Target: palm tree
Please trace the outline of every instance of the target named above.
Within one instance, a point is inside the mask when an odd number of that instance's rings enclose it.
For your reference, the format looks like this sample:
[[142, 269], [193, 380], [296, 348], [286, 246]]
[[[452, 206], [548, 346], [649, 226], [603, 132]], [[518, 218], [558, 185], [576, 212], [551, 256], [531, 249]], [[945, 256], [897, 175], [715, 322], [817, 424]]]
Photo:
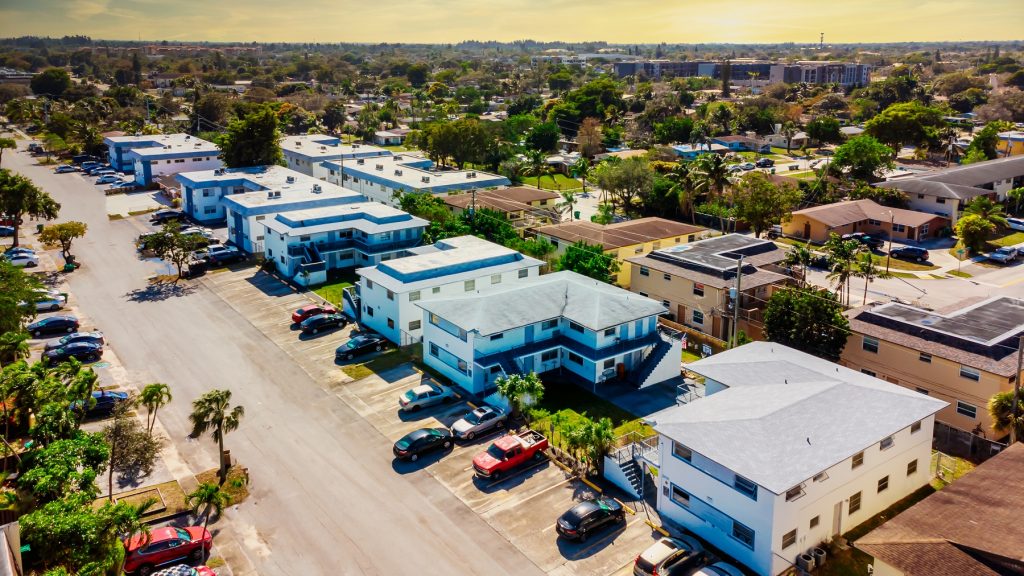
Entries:
[[1007, 198], [1014, 201], [1015, 205], [1014, 214], [1020, 214], [1020, 209], [1021, 201], [1024, 200], [1024, 187], [1019, 187], [1009, 190], [1007, 193]]
[[586, 440], [588, 455], [588, 459], [593, 465], [595, 470], [600, 471], [603, 464], [603, 457], [609, 450], [615, 438], [614, 431], [614, 426], [611, 420], [607, 417], [603, 417], [596, 421], [590, 419], [587, 424], [587, 429]]
[[537, 187], [540, 188], [540, 183], [541, 179], [548, 171], [548, 166], [546, 156], [542, 151], [536, 150], [529, 150], [526, 152], [527, 166], [524, 174], [537, 177]]
[[189, 418], [192, 423], [193, 427], [189, 437], [198, 438], [209, 431], [213, 439], [218, 442], [220, 462], [219, 477], [221, 485], [225, 482], [227, 473], [224, 445], [224, 436], [228, 433], [237, 429], [244, 414], [244, 408], [240, 406], [230, 407], [231, 390], [213, 390], [201, 396], [193, 402], [193, 411]]
[[570, 221], [573, 221], [573, 211], [576, 200], [575, 193], [571, 190], [563, 190], [559, 192], [562, 200], [555, 206], [561, 214], [568, 213], [570, 217]]
[[856, 256], [863, 246], [855, 240], [842, 240], [838, 235], [833, 233], [825, 244], [825, 248], [830, 258], [830, 272], [827, 277], [836, 284], [836, 294], [843, 300], [842, 296], [845, 288], [845, 304], [849, 306], [850, 295], [849, 283], [856, 270]]
[[786, 155], [790, 154], [792, 140], [798, 132], [798, 129], [794, 123], [789, 120], [782, 125], [780, 132], [781, 135], [786, 138]]
[[30, 352], [27, 342], [30, 336], [25, 332], [7, 332], [0, 335], [0, 365], [5, 365], [28, 357]]
[[[702, 154], [696, 159], [695, 176], [695, 187], [697, 192], [705, 196], [710, 203], [723, 196], [726, 190], [732, 183], [725, 159], [717, 154]], [[720, 215], [720, 226], [723, 232], [726, 228], [724, 215]]]
[[159, 408], [167, 404], [173, 399], [168, 385], [163, 383], [151, 383], [144, 387], [139, 397], [140, 403], [146, 407], [148, 411], [147, 418], [147, 430], [152, 436], [152, 430], [156, 421], [156, 415]]
[[1014, 391], [999, 392], [990, 398], [988, 405], [988, 410], [993, 422], [992, 427], [998, 431], [1009, 432], [1011, 427], [1015, 427], [1015, 435], [1018, 440], [1024, 437], [1024, 387], [1017, 392], [1017, 414], [1013, 415], [1013, 399]]
[[734, 116], [732, 109], [727, 104], [723, 103], [716, 108], [712, 114], [711, 119], [712, 122], [719, 125], [723, 133], [727, 135], [731, 133], [730, 127]]
[[575, 174], [576, 177], [580, 178], [583, 188], [583, 194], [586, 198], [586, 180], [590, 175], [591, 169], [591, 165], [589, 161], [586, 157], [581, 156], [577, 161], [572, 164], [571, 168]]
[[1005, 228], [1008, 224], [1003, 207], [986, 196], [979, 196], [969, 203], [963, 211], [967, 214], [973, 214], [990, 223], [999, 228]]
[[204, 508], [204, 530], [206, 530], [212, 513], [216, 513], [219, 517], [224, 508], [230, 504], [231, 498], [229, 494], [221, 489], [219, 485], [208, 483], [202, 483], [192, 492], [188, 496], [188, 504], [194, 514], [199, 515], [200, 508]]
[[114, 513], [103, 515], [109, 521], [105, 527], [117, 545], [112, 548], [108, 561], [116, 568], [110, 573], [117, 574], [122, 574], [125, 556], [121, 543], [132, 539], [139, 534], [143, 535], [142, 544], [148, 544], [150, 535], [150, 525], [142, 519], [157, 502], [156, 498], [150, 498], [138, 505], [128, 504], [126, 508], [121, 502], [116, 506], [109, 503], [105, 504], [101, 511], [110, 511]]
[[675, 166], [665, 177], [672, 183], [671, 193], [677, 196], [681, 212], [687, 213], [691, 217], [691, 222], [695, 222], [694, 205], [697, 193], [696, 173], [689, 165], [680, 163]]
[[787, 253], [782, 263], [791, 268], [797, 266], [801, 268], [801, 279], [800, 281], [801, 287], [806, 286], [807, 269], [813, 260], [813, 253], [810, 249], [808, 242], [802, 245], [793, 245]]
[[853, 276], [864, 279], [864, 291], [862, 305], [866, 305], [868, 285], [876, 279], [887, 279], [893, 277], [890, 273], [876, 266], [873, 255], [869, 252], [862, 252], [858, 255], [855, 268], [853, 272]]
[[515, 374], [499, 377], [495, 381], [498, 393], [505, 397], [512, 406], [514, 414], [522, 414], [526, 417], [524, 410], [526, 406], [532, 405], [540, 401], [544, 393], [544, 385], [535, 372], [531, 372], [527, 375]]

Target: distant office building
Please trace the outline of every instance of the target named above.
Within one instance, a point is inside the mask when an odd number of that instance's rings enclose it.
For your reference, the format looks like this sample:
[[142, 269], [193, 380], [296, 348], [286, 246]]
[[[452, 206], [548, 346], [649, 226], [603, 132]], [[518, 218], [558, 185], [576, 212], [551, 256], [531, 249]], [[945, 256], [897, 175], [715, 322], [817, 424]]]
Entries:
[[[633, 62], [615, 62], [615, 69], [617, 77], [624, 77], [637, 74], [642, 72], [649, 77], [660, 79], [664, 77], [701, 77], [721, 78], [721, 72], [722, 62], [695, 61], [648, 60]], [[772, 64], [767, 62], [749, 61], [730, 61], [730, 79], [749, 81], [752, 73], [756, 79], [764, 80], [769, 78]]]
[[863, 64], [821, 61], [802, 61], [791, 65], [787, 64], [772, 65], [769, 77], [770, 82], [779, 83], [838, 84], [842, 86], [866, 86], [870, 81], [870, 66]]

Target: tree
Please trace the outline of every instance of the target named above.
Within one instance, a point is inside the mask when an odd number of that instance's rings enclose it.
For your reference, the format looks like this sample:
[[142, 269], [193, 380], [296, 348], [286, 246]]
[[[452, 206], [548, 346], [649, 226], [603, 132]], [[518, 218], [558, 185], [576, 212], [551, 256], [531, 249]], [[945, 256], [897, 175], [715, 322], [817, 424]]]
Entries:
[[582, 156], [572, 164], [571, 168], [572, 172], [576, 178], [579, 178], [582, 184], [583, 194], [586, 195], [587, 178], [591, 175], [591, 165], [589, 161], [586, 157]]
[[22, 302], [32, 302], [36, 300], [43, 285], [35, 275], [28, 274], [21, 268], [15, 266], [5, 260], [0, 260], [0, 334], [22, 331], [24, 323], [37, 315], [34, 307], [21, 305]]
[[560, 202], [555, 207], [563, 214], [568, 213], [572, 222], [573, 218], [573, 211], [576, 201], [575, 192], [571, 190], [563, 190], [559, 192], [561, 198]]
[[271, 165], [280, 163], [284, 159], [278, 143], [280, 137], [278, 118], [273, 108], [265, 105], [258, 110], [241, 119], [231, 121], [220, 143], [225, 165], [231, 168]]
[[168, 385], [163, 383], [152, 383], [145, 386], [139, 396], [139, 402], [147, 408], [147, 430], [151, 436], [156, 420], [157, 412], [159, 408], [169, 403], [173, 398]]
[[724, 103], [721, 103], [716, 106], [711, 114], [709, 119], [712, 124], [717, 124], [719, 127], [722, 133], [727, 135], [732, 133], [732, 124], [734, 119], [734, 115], [732, 107]]
[[345, 123], [347, 119], [346, 104], [341, 100], [334, 100], [325, 107], [322, 120], [326, 128], [330, 131], [334, 132], [340, 129]]
[[1012, 200], [1014, 203], [1014, 214], [1020, 215], [1020, 208], [1022, 200], [1024, 200], [1024, 187], [1018, 187], [1008, 191], [1007, 196], [1008, 200]]
[[654, 179], [654, 171], [647, 160], [641, 157], [631, 157], [624, 160], [613, 162], [604, 162], [597, 167], [594, 176], [595, 183], [610, 196], [612, 201], [627, 214], [637, 214], [636, 202], [650, 192]]
[[829, 168], [840, 173], [846, 171], [852, 178], [869, 181], [878, 179], [878, 171], [883, 168], [891, 168], [893, 164], [893, 150], [883, 144], [871, 136], [862, 135], [851, 139], [837, 148]]
[[849, 306], [850, 294], [849, 284], [856, 271], [856, 259], [863, 246], [855, 240], [844, 240], [838, 235], [831, 232], [829, 238], [823, 247], [829, 256], [829, 265], [830, 271], [827, 278], [835, 283], [837, 296], [843, 301], [842, 295], [845, 289], [845, 301]]
[[219, 473], [220, 485], [226, 481], [227, 471], [227, 462], [224, 449], [224, 436], [228, 433], [237, 429], [244, 414], [244, 408], [240, 406], [230, 407], [231, 390], [213, 390], [204, 394], [193, 402], [193, 411], [189, 417], [193, 427], [189, 437], [197, 438], [209, 432], [214, 440], [218, 442], [220, 462]]
[[917, 146], [937, 139], [939, 129], [944, 125], [943, 114], [941, 110], [914, 101], [894, 104], [884, 110], [865, 124], [865, 133], [895, 150], [899, 150], [903, 144], [907, 143]]
[[138, 399], [132, 397], [129, 401], [121, 402], [115, 407], [112, 422], [103, 429], [103, 435], [109, 447], [108, 478], [108, 500], [113, 501], [113, 478], [115, 473], [131, 478], [150, 475], [163, 444], [161, 440], [156, 439], [140, 424], [132, 412]]
[[663, 144], [668, 144], [676, 142], [688, 142], [694, 125], [693, 121], [690, 118], [673, 116], [665, 119], [665, 121], [654, 124], [654, 137], [656, 143]]
[[696, 196], [697, 184], [695, 180], [695, 171], [691, 169], [691, 165], [687, 164], [679, 163], [665, 176], [672, 185], [671, 191], [676, 198], [679, 205], [680, 212], [688, 214], [692, 222], [695, 218], [694, 207]]
[[577, 144], [582, 157], [587, 158], [591, 158], [602, 151], [602, 141], [601, 126], [599, 120], [592, 118], [585, 118], [576, 136]]
[[86, 223], [75, 221], [71, 221], [45, 227], [39, 235], [39, 240], [44, 244], [48, 246], [55, 246], [59, 245], [61, 247], [62, 257], [67, 261], [70, 257], [70, 251], [73, 240], [85, 236], [87, 229]]
[[514, 416], [522, 413], [525, 417], [525, 408], [540, 402], [544, 394], [544, 384], [534, 371], [526, 375], [516, 374], [505, 376], [499, 376], [495, 381], [497, 392], [507, 399], [512, 407]]
[[849, 334], [849, 322], [842, 313], [843, 309], [835, 294], [827, 290], [809, 286], [801, 288], [788, 288], [776, 291], [770, 298], [764, 314], [764, 331], [767, 339], [833, 361], [838, 360]]
[[419, 88], [426, 84], [430, 74], [430, 67], [425, 63], [414, 63], [407, 68], [405, 74], [410, 84], [415, 88]]
[[534, 127], [526, 137], [526, 146], [531, 149], [542, 152], [550, 152], [556, 150], [561, 134], [558, 125], [553, 122], [545, 122]]
[[1012, 124], [1002, 121], [994, 121], [986, 124], [986, 126], [976, 133], [967, 148], [968, 156], [973, 151], [981, 151], [984, 155], [984, 160], [996, 159], [999, 153], [997, 147], [999, 143], [999, 133], [1012, 129]]
[[187, 496], [188, 505], [192, 510], [194, 514], [199, 515], [199, 509], [203, 509], [204, 522], [203, 526], [205, 530], [208, 526], [211, 515], [215, 512], [219, 517], [224, 508], [230, 504], [231, 499], [229, 494], [221, 489], [219, 485], [208, 483], [201, 483], [196, 489]]
[[605, 254], [601, 246], [588, 244], [586, 241], [580, 240], [566, 247], [565, 251], [553, 265], [556, 270], [569, 270], [605, 283], [611, 283], [619, 270], [619, 265], [613, 256]]
[[786, 121], [781, 128], [780, 133], [786, 140], [786, 154], [790, 155], [792, 139], [797, 135], [799, 131], [796, 125], [790, 121]]
[[883, 206], [898, 208], [906, 208], [908, 204], [908, 199], [906, 194], [902, 191], [896, 188], [884, 188], [870, 185], [862, 181], [857, 181], [854, 188], [848, 192], [848, 197], [850, 200], [869, 199]]
[[954, 232], [961, 242], [965, 246], [971, 251], [976, 253], [983, 250], [987, 239], [995, 230], [995, 224], [976, 214], [964, 214], [958, 220], [954, 227]]
[[731, 63], [727, 59], [720, 65], [721, 85], [721, 98], [729, 98], [731, 95], [731, 78], [732, 80]]
[[1003, 206], [995, 202], [986, 196], [979, 196], [967, 204], [964, 210], [965, 214], [975, 215], [988, 222], [997, 228], [1005, 228], [1008, 224]]
[[13, 243], [15, 247], [19, 245], [19, 230], [23, 216], [27, 215], [36, 218], [51, 220], [58, 216], [61, 205], [55, 201], [45, 192], [36, 186], [30, 179], [5, 169], [0, 169], [0, 213], [11, 219], [14, 228]]
[[12, 138], [0, 138], [0, 164], [2, 164], [2, 157], [4, 149], [16, 149], [16, 141]]
[[834, 117], [830, 116], [820, 116], [807, 124], [806, 131], [809, 137], [816, 141], [824, 143], [832, 143], [841, 141], [842, 138], [839, 121]]
[[858, 255], [853, 275], [856, 277], [864, 279], [864, 289], [862, 305], [866, 305], [867, 294], [869, 284], [876, 279], [887, 279], [893, 277], [888, 271], [880, 269], [875, 263], [874, 255], [869, 252], [862, 252]]
[[1017, 414], [1013, 414], [1013, 400], [1014, 394], [1013, 390], [996, 393], [989, 399], [988, 410], [993, 421], [992, 428], [998, 432], [1007, 433], [1015, 427], [1015, 436], [1019, 440], [1024, 437], [1024, 387], [1017, 392]]
[[140, 248], [144, 250], [150, 250], [159, 258], [171, 261], [177, 268], [177, 280], [181, 280], [184, 266], [191, 258], [193, 253], [201, 246], [202, 242], [199, 236], [192, 234], [182, 234], [180, 224], [175, 221], [170, 221], [164, 225], [160, 232], [145, 235], [140, 238]]
[[792, 211], [802, 199], [802, 194], [796, 186], [774, 184], [764, 172], [754, 171], [746, 174], [734, 188], [732, 196], [736, 218], [746, 221], [752, 228], [756, 239], [773, 225], [788, 220]]
[[13, 332], [0, 332], [0, 366], [2, 366], [23, 359], [27, 358], [30, 354], [28, 343], [30, 336], [27, 332], [23, 331]]
[[53, 98], [60, 98], [71, 86], [72, 82], [70, 76], [67, 71], [61, 68], [49, 68], [34, 76], [30, 82], [30, 86], [34, 94], [46, 96]]
[[791, 269], [794, 267], [799, 267], [801, 272], [800, 284], [801, 288], [807, 285], [807, 270], [813, 261], [814, 255], [808, 243], [803, 244], [795, 244], [788, 250], [782, 263]]
[[43, 503], [59, 499], [68, 494], [78, 492], [86, 494], [91, 498], [95, 498], [99, 490], [95, 484], [96, 476], [102, 472], [109, 456], [109, 449], [101, 434], [89, 433], [78, 431], [71, 438], [58, 440], [29, 453], [24, 459], [24, 472], [18, 479], [18, 487], [31, 493], [36, 500]]

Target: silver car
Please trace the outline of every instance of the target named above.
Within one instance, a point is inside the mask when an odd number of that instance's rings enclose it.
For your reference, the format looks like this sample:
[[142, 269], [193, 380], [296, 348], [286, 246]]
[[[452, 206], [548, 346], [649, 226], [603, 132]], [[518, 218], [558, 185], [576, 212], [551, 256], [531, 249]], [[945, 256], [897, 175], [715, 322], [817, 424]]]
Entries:
[[451, 429], [453, 436], [460, 439], [471, 440], [480, 435], [504, 426], [508, 415], [501, 407], [482, 406], [470, 412], [452, 424]]
[[35, 305], [37, 311], [56, 311], [61, 309], [66, 305], [67, 301], [66, 295], [54, 290], [39, 290], [37, 293], [37, 298]]
[[432, 406], [443, 402], [446, 403], [455, 400], [455, 394], [453, 390], [447, 387], [434, 383], [427, 383], [415, 387], [401, 394], [398, 399], [401, 411], [416, 411], [422, 408]]
[[684, 563], [694, 568], [703, 563], [704, 553], [703, 546], [693, 537], [684, 535], [676, 538], [663, 538], [649, 547], [636, 558], [633, 572], [634, 576], [653, 576], [665, 572], [666, 567]]

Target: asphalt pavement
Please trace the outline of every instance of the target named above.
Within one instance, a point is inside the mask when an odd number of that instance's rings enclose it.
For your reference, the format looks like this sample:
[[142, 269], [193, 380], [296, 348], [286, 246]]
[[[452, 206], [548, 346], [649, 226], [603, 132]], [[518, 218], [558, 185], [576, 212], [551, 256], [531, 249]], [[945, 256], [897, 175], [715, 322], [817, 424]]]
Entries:
[[401, 476], [392, 470], [391, 443], [344, 403], [325, 392], [281, 350], [215, 294], [196, 284], [150, 285], [148, 279], [167, 270], [157, 262], [138, 259], [132, 242], [146, 226], [137, 219], [108, 220], [103, 194], [76, 174], [54, 174], [23, 151], [10, 151], [3, 157], [3, 165], [28, 176], [63, 205], [60, 220], [81, 220], [89, 225], [87, 237], [76, 241], [73, 250], [83, 266], [68, 279], [83, 311], [96, 320], [137, 386], [156, 381], [169, 383], [175, 399], [160, 411], [158, 417], [193, 474], [216, 466], [216, 444], [210, 440], [188, 441], [190, 401], [212, 388], [231, 388], [234, 401], [247, 409], [240, 428], [225, 438], [235, 461], [250, 468], [250, 500], [226, 513], [227, 526], [216, 526], [235, 538], [258, 574], [541, 574], [535, 565], [443, 486], [423, 471]]

